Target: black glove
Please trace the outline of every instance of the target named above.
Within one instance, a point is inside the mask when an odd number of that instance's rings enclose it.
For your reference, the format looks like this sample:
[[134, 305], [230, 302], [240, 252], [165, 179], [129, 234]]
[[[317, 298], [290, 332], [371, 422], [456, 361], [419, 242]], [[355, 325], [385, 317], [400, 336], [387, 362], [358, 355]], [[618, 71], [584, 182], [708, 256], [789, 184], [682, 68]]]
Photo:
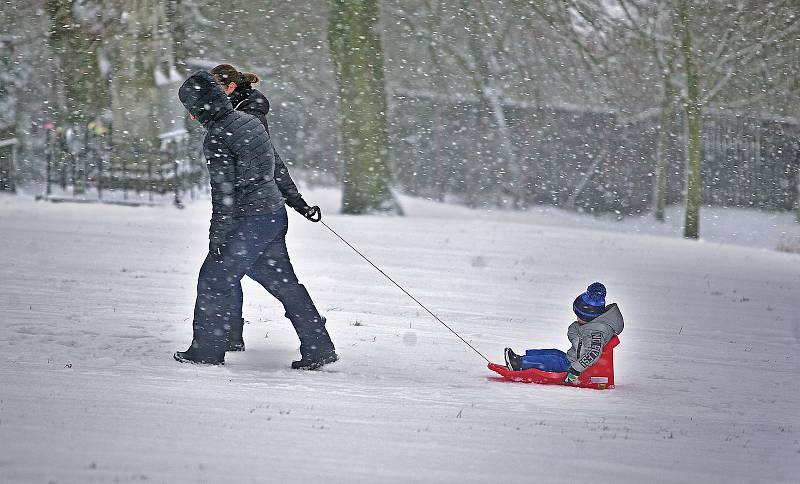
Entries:
[[564, 382], [568, 384], [577, 384], [578, 382], [578, 378], [580, 374], [580, 372], [579, 372], [571, 367], [570, 367], [565, 378]]
[[307, 219], [313, 222], [319, 222], [321, 219], [321, 209], [317, 206], [309, 207], [304, 201], [302, 204], [294, 207], [293, 208]]
[[212, 257], [216, 262], [220, 263], [224, 261], [223, 251], [225, 244], [216, 243], [211, 241], [209, 244], [209, 252]]

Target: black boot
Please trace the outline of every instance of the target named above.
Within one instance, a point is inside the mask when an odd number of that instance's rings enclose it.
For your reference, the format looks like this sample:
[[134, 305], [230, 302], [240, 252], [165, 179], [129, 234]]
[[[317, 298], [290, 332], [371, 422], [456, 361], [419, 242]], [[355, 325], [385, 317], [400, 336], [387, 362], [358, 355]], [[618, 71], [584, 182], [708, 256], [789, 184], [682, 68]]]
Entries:
[[315, 317], [309, 325], [303, 327], [304, 331], [300, 331], [300, 325], [293, 322], [301, 342], [300, 350], [301, 354], [301, 359], [292, 362], [291, 367], [294, 369], [299, 369], [312, 370], [317, 369], [328, 363], [332, 363], [338, 360], [338, 356], [335, 352], [335, 348], [325, 327], [326, 319], [319, 315], [319, 321]]
[[227, 340], [226, 351], [232, 351], [236, 352], [241, 351], [245, 351], [245, 344], [243, 340], [243, 331], [244, 319], [242, 318], [238, 320], [231, 321], [227, 334]]
[[291, 365], [292, 369], [315, 370], [327, 364], [332, 363], [338, 360], [338, 355], [332, 350], [323, 353], [319, 353], [305, 357], [300, 360], [293, 361]]
[[172, 357], [177, 361], [184, 363], [206, 364], [213, 365], [224, 365], [224, 357], [222, 358], [207, 354], [203, 355], [201, 352], [195, 351], [194, 345], [184, 352], [175, 352]]
[[511, 348], [505, 348], [504, 353], [506, 365], [510, 370], [515, 371], [521, 371], [522, 361], [522, 356], [515, 354]]
[[177, 361], [184, 363], [192, 363], [216, 365], [223, 365], [225, 356], [224, 345], [225, 341], [221, 332], [211, 325], [193, 322], [193, 340], [190, 348], [185, 351], [173, 353], [173, 358]]

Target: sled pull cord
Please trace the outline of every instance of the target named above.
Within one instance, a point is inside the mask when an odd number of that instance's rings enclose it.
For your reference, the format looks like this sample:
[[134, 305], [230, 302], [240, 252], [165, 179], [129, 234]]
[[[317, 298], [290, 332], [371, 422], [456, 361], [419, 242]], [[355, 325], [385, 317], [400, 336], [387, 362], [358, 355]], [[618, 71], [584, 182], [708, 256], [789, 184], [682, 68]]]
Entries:
[[395, 285], [434, 318], [474, 351], [485, 360], [490, 363], [488, 359], [474, 347], [449, 326], [438, 317], [404, 288], [377, 266], [362, 253], [335, 231], [323, 221], [320, 221], [326, 228], [354, 251], [379, 272]]

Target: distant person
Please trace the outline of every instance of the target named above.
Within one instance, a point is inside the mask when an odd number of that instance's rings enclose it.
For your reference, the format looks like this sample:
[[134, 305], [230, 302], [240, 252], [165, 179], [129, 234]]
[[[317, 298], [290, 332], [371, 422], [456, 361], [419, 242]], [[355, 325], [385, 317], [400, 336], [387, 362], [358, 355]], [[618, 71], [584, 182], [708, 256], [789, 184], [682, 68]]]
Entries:
[[223, 364], [231, 319], [241, 314], [241, 302], [233, 293], [244, 275], [251, 277], [281, 302], [300, 339], [301, 360], [292, 362], [292, 369], [315, 369], [339, 359], [325, 326], [326, 321], [319, 313], [304, 286], [298, 282], [288, 255], [285, 240], [288, 223], [283, 197], [276, 183], [274, 153], [268, 133], [256, 117], [236, 111], [213, 76], [202, 70], [190, 76], [179, 89], [179, 98], [190, 114], [208, 130], [202, 146], [208, 165], [212, 199], [209, 250], [199, 274], [193, 325], [193, 340], [189, 349], [173, 354], [176, 361], [209, 364]]
[[[210, 72], [221, 86], [231, 102], [234, 109], [257, 117], [271, 137], [266, 116], [270, 109], [270, 104], [265, 95], [251, 86], [260, 82], [259, 77], [253, 73], [245, 73], [228, 64], [222, 64], [213, 68]], [[318, 206], [309, 206], [302, 197], [291, 177], [285, 164], [279, 155], [273, 142], [272, 151], [275, 161], [274, 176], [275, 182], [285, 200], [286, 204], [311, 221], [316, 222], [321, 221], [321, 212]], [[243, 294], [241, 283], [237, 282], [234, 286], [234, 296], [237, 300], [238, 304], [232, 315], [228, 337], [227, 351], [245, 351], [243, 332], [244, 320], [242, 316]]]
[[573, 310], [577, 318], [568, 328], [567, 336], [572, 345], [566, 353], [557, 349], [529, 349], [522, 355], [518, 355], [510, 348], [505, 348], [505, 360], [509, 370], [518, 371], [534, 368], [545, 372], [567, 372], [565, 383], [572, 384], [576, 383], [581, 373], [598, 361], [606, 344], [615, 336], [622, 332], [624, 323], [622, 315], [616, 303], [605, 306], [606, 287], [602, 284], [596, 281], [588, 287], [586, 292], [579, 295], [573, 302]]

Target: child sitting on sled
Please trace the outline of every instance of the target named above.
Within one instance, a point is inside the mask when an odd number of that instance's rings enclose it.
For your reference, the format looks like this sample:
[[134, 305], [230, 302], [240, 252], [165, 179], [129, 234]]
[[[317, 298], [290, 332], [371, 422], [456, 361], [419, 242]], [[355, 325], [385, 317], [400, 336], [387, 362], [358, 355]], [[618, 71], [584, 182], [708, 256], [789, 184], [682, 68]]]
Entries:
[[533, 368], [548, 372], [567, 372], [565, 383], [572, 384], [577, 382], [579, 375], [599, 359], [605, 346], [613, 336], [618, 335], [622, 332], [624, 324], [623, 317], [616, 303], [605, 306], [606, 287], [602, 284], [596, 281], [574, 300], [573, 310], [578, 319], [568, 327], [567, 335], [572, 346], [566, 353], [557, 349], [528, 349], [523, 356], [515, 354], [511, 348], [505, 348], [505, 364], [510, 370], [519, 371]]

